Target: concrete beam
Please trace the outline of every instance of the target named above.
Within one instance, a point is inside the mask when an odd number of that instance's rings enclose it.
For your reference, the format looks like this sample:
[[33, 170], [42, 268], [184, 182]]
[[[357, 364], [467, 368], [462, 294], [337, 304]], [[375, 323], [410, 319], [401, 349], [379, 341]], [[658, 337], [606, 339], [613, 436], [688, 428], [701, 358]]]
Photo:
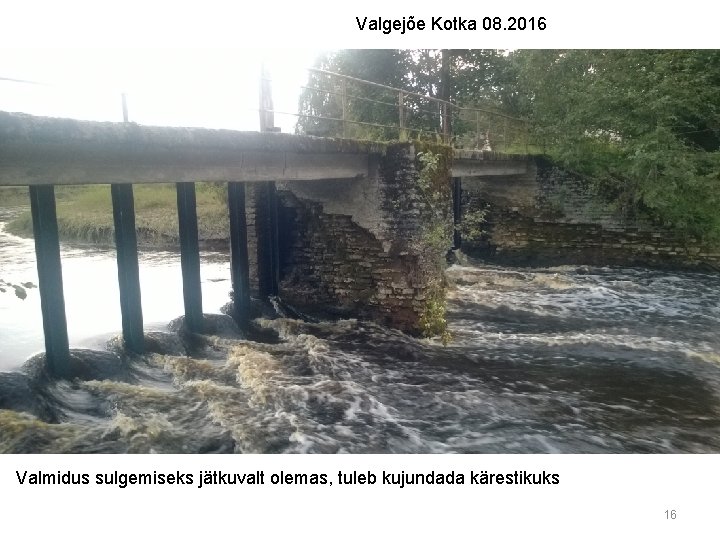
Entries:
[[194, 182], [201, 181], [256, 181], [342, 179], [362, 178], [370, 175], [369, 155], [384, 152], [386, 146], [376, 143], [311, 137], [277, 133], [264, 133], [192, 128], [148, 127], [127, 123], [91, 122], [66, 119], [37, 117], [0, 111], [0, 185], [18, 185], [57, 184]]
[[498, 176], [507, 176], [524, 174], [528, 172], [528, 166], [530, 159], [527, 155], [519, 154], [507, 154], [477, 150], [455, 149], [452, 170], [452, 177], [475, 177]]
[[471, 149], [454, 149], [454, 158], [462, 160], [473, 160], [496, 161], [527, 161], [531, 156], [527, 154], [509, 153]]
[[453, 160], [451, 172], [452, 177], [475, 177], [498, 176], [509, 176], [526, 174], [528, 171], [528, 161], [493, 161], [466, 159], [456, 159]]

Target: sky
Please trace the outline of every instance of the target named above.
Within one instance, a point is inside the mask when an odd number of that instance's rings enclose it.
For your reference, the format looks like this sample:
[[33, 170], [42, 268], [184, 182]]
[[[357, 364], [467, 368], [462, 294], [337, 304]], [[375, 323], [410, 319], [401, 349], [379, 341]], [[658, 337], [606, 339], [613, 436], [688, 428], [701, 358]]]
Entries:
[[[324, 51], [317, 49], [134, 49], [87, 48], [79, 49], [0, 49], [0, 78], [20, 79], [47, 83], [42, 85], [24, 84], [0, 80], [0, 110], [48, 116], [104, 121], [122, 121], [122, 92], [127, 94], [129, 120], [145, 125], [204, 127], [254, 131], [258, 129], [258, 91], [262, 63], [271, 73], [275, 111], [296, 113], [300, 86], [308, 81], [306, 67], [311, 67], [316, 57]], [[285, 132], [293, 132], [297, 118], [291, 115], [275, 114], [275, 124]]]

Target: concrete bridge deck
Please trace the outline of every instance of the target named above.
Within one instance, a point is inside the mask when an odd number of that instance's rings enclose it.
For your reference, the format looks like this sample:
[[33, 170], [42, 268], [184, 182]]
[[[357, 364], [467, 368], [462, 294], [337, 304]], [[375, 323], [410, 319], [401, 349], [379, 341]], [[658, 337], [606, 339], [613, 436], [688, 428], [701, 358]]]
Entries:
[[[333, 139], [277, 133], [266, 133], [196, 128], [152, 127], [129, 123], [95, 122], [42, 117], [0, 111], [0, 185], [81, 184], [113, 183], [118, 184], [212, 181], [279, 181], [365, 178], [373, 175], [372, 156], [384, 154], [386, 146], [381, 143], [343, 139]], [[523, 174], [528, 169], [526, 156], [511, 156], [457, 149], [451, 174], [456, 177], [479, 176], [501, 176]]]

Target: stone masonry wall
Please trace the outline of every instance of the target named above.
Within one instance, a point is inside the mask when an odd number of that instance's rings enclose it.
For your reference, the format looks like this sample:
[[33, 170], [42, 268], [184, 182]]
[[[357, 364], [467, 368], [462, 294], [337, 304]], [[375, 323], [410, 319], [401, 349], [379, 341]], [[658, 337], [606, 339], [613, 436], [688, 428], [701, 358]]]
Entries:
[[642, 265], [661, 267], [720, 268], [720, 249], [711, 247], [644, 219], [623, 217], [594, 192], [587, 179], [560, 169], [539, 158], [527, 175], [513, 177], [463, 178], [462, 214], [483, 209], [486, 213], [485, 235], [472, 239], [464, 238], [462, 249], [469, 254], [500, 262], [535, 265], [542, 264]]
[[[429, 295], [442, 283], [442, 261], [452, 242], [450, 204], [431, 204], [441, 198], [446, 203], [450, 195], [450, 180], [447, 168], [441, 172], [434, 199], [420, 187], [416, 148], [411, 143], [389, 145], [385, 154], [372, 156], [375, 177], [355, 180], [279, 182], [280, 298], [308, 312], [319, 311], [371, 319], [405, 331], [416, 332]], [[248, 241], [251, 264], [251, 289], [257, 289], [256, 240], [254, 218], [249, 205], [255, 204], [256, 194], [248, 190]]]

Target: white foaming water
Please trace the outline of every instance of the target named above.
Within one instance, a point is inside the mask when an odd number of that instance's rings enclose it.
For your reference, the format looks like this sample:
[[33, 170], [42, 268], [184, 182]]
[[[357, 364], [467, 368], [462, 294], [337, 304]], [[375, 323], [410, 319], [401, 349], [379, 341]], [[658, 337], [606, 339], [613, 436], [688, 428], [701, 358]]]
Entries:
[[[259, 326], [278, 335], [279, 343], [257, 343], [236, 337], [201, 337], [188, 356], [150, 354], [132, 362], [127, 380], [50, 384], [37, 402], [22, 392], [23, 378], [0, 377], [3, 394], [20, 396], [0, 411], [0, 450], [66, 452], [711, 452], [720, 451], [720, 341], [716, 331], [720, 323], [720, 275], [569, 266], [544, 269], [518, 269], [473, 265], [451, 267], [448, 318], [454, 339], [447, 347], [358, 320], [309, 322], [294, 318], [277, 303], [279, 318], [255, 320]], [[102, 251], [80, 249], [63, 251], [68, 283], [91, 291], [79, 309], [90, 309], [79, 321], [112, 311], [106, 283], [114, 284], [116, 270], [112, 256]], [[182, 312], [177, 255], [157, 252], [144, 256], [143, 298], [150, 319], [169, 320]], [[227, 259], [203, 259], [204, 300], [224, 304], [229, 287]], [[30, 271], [35, 263], [32, 245], [13, 237], [0, 251], [10, 255], [15, 269]], [[111, 322], [92, 321], [82, 326], [102, 333]], [[0, 300], [28, 308], [34, 300], [24, 303], [7, 295]], [[23, 355], [12, 355], [11, 366], [21, 363]], [[33, 280], [13, 274], [8, 280]], [[57, 403], [48, 411], [43, 403]]]
[[[61, 250], [65, 306], [69, 337], [71, 347], [91, 347], [102, 348], [107, 339], [120, 333], [122, 328], [117, 279], [117, 267], [114, 251], [106, 248], [68, 246], [63, 243]], [[153, 329], [163, 327], [172, 319], [183, 313], [182, 278], [179, 253], [164, 251], [140, 251], [139, 258], [143, 316], [146, 328]], [[28, 357], [45, 349], [38, 288], [27, 289], [27, 298], [21, 300], [10, 293], [0, 293], [0, 372], [19, 368]], [[0, 278], [15, 283], [31, 282], [38, 285], [34, 242], [4, 232], [5, 223], [0, 222]], [[219, 313], [220, 308], [230, 300], [229, 259], [226, 254], [202, 253], [201, 282], [204, 312]]]

